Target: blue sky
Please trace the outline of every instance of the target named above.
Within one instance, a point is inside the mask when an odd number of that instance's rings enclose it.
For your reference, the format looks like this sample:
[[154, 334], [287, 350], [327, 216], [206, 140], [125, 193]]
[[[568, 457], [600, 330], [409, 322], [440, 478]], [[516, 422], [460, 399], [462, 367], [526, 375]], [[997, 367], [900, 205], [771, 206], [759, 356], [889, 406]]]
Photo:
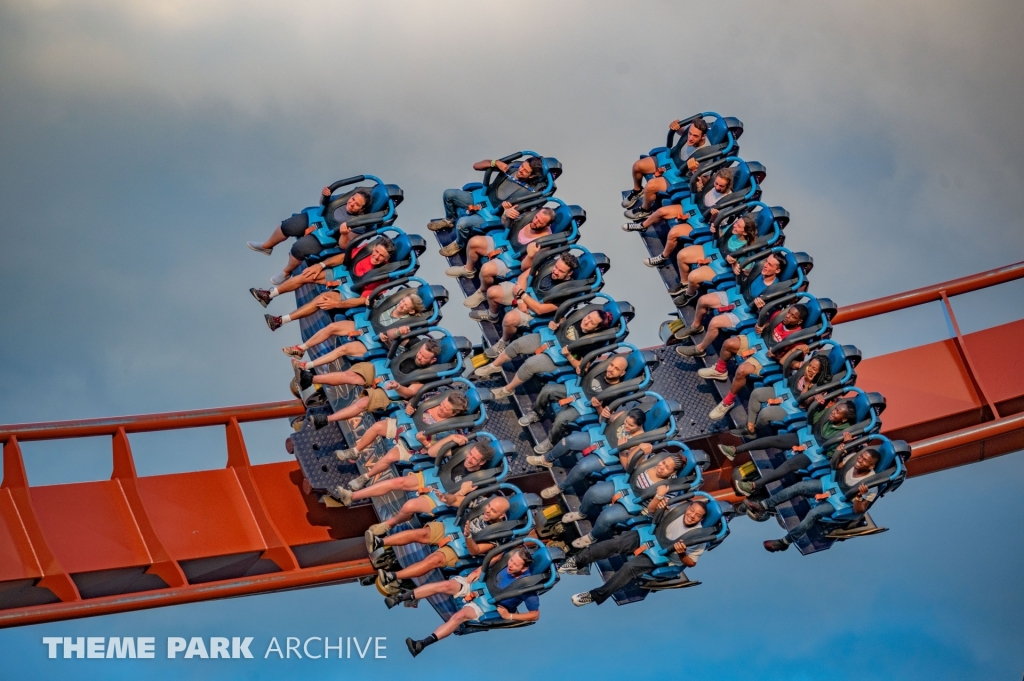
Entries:
[[[1024, 153], [1024, 52], [1019, 47], [1024, 9], [998, 2], [732, 3], [717, 9], [685, 3], [520, 3], [506, 8], [467, 3], [308, 3], [299, 7], [237, 2], [101, 2], [0, 3], [0, 282], [5, 293], [0, 328], [0, 420], [6, 423], [208, 407], [284, 399], [290, 370], [279, 350], [298, 330], [269, 333], [247, 288], [264, 283], [280, 263], [245, 250], [244, 240], [264, 237], [280, 219], [316, 201], [320, 186], [365, 171], [405, 188], [398, 225], [417, 230], [440, 213], [440, 191], [473, 180], [472, 162], [527, 147], [559, 157], [565, 167], [558, 196], [588, 209], [583, 244], [613, 257], [606, 290], [638, 307], [630, 340], [649, 346], [670, 305], [636, 238], [621, 233], [618, 200], [634, 158], [663, 142], [667, 121], [700, 110], [716, 110], [746, 122], [741, 155], [766, 164], [765, 200], [793, 213], [786, 246], [813, 254], [812, 290], [843, 305], [1019, 261], [1024, 250], [1020, 159]], [[406, 635], [423, 635], [437, 624], [430, 610], [388, 612], [370, 590], [341, 586], [0, 631], [0, 660], [17, 677], [133, 678], [140, 672], [163, 678], [269, 678], [311, 672], [328, 678], [411, 672], [433, 679], [448, 661], [487, 665], [489, 678], [532, 677], [578, 669], [599, 678], [635, 672], [638, 653], [656, 659], [650, 670], [713, 679], [752, 675], [764, 678], [1021, 678], [1024, 545], [1018, 490], [1024, 467], [1019, 454], [907, 482], [874, 513], [891, 531], [808, 558], [764, 554], [759, 543], [777, 528], [737, 521], [730, 539], [696, 568], [702, 586], [624, 608], [573, 609], [567, 597], [590, 582], [566, 578], [544, 601], [542, 622], [525, 630], [453, 639], [413, 662], [400, 645]], [[46, 660], [42, 635], [256, 636], [255, 652], [272, 637], [322, 635], [388, 636], [390, 657], [383, 661], [230, 662]], [[836, 337], [875, 355], [946, 337], [942, 312], [935, 305], [840, 327]], [[140, 474], [220, 467], [225, 455], [221, 431], [132, 436]], [[109, 477], [109, 440], [25, 444], [26, 463], [33, 485]], [[964, 332], [1024, 317], [1024, 284], [1019, 282], [954, 300]], [[244, 426], [255, 462], [283, 460], [284, 423]], [[477, 335], [457, 304], [444, 321], [455, 332]], [[428, 253], [421, 274], [442, 283], [442, 259]]]

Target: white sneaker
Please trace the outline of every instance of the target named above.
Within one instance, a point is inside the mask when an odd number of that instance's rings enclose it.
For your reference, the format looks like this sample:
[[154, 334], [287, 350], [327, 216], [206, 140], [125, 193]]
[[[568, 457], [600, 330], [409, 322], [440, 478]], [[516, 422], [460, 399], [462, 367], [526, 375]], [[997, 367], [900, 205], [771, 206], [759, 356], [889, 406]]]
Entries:
[[579, 607], [595, 602], [589, 591], [586, 591], [572, 596], [572, 603]]
[[476, 275], [476, 271], [468, 269], [464, 264], [460, 266], [454, 266], [446, 269], [446, 275], [455, 278], [471, 278]]
[[275, 286], [278, 286], [284, 283], [290, 276], [282, 271], [282, 272], [270, 278], [271, 283]]
[[495, 399], [504, 399], [510, 397], [514, 394], [514, 391], [506, 388], [508, 387], [499, 387], [491, 390], [492, 397]]
[[469, 308], [474, 308], [483, 303], [486, 299], [486, 294], [482, 289], [477, 291], [465, 299], [463, 305]]
[[348, 488], [353, 491], [356, 491], [363, 488], [369, 480], [369, 476], [365, 474], [362, 474], [348, 483]]
[[707, 367], [698, 370], [698, 374], [701, 378], [710, 379], [721, 381], [726, 381], [728, 378], [728, 372], [720, 372], [714, 367]]
[[553, 466], [552, 462], [547, 461], [543, 456], [535, 456], [531, 455], [526, 457], [526, 462], [530, 465], [540, 467], [550, 468]]
[[576, 574], [579, 569], [577, 565], [574, 557], [569, 557], [557, 568], [557, 572], [561, 574]]
[[506, 341], [500, 338], [499, 341], [485, 349], [483, 354], [490, 359], [495, 359], [506, 349], [507, 345]]
[[263, 248], [260, 242], [249, 241], [245, 244], [252, 250], [270, 256], [272, 253], [273, 248]]
[[353, 448], [337, 450], [334, 453], [338, 460], [344, 462], [350, 461], [359, 458], [359, 453]]
[[724, 418], [735, 405], [735, 403], [728, 405], [722, 401], [709, 413], [709, 418], [712, 420], [719, 420]]
[[574, 548], [582, 549], [594, 543], [594, 538], [589, 534], [583, 536], [578, 538], [571, 543]]
[[542, 490], [540, 494], [543, 499], [552, 499], [556, 497], [561, 494], [561, 491], [556, 484]]
[[581, 513], [577, 511], [564, 514], [561, 519], [561, 522], [566, 523], [578, 522], [583, 520], [587, 517]]
[[473, 375], [479, 378], [486, 378], [501, 373], [501, 367], [493, 363], [491, 363], [475, 370]]
[[335, 490], [336, 496], [342, 503], [346, 507], [351, 505], [352, 501], [352, 492], [344, 487], [339, 485]]

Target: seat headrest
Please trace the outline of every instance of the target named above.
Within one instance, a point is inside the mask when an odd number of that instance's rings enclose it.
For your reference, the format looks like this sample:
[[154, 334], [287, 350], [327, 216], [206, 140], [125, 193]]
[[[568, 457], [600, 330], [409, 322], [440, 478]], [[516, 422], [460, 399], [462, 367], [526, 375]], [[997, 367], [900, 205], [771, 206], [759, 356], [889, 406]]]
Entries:
[[709, 496], [699, 495], [705, 500], [706, 514], [701, 524], [704, 527], [712, 527], [716, 525], [722, 517], [723, 511], [717, 500]]
[[577, 255], [579, 266], [573, 274], [573, 279], [579, 281], [586, 280], [592, 277], [596, 268], [596, 263], [592, 254], [588, 250], [578, 254]]
[[622, 311], [618, 301], [610, 300], [601, 307], [612, 315], [612, 327], [618, 324], [621, 317]]
[[728, 127], [725, 120], [721, 118], [717, 118], [709, 127], [706, 134], [708, 143], [712, 145], [717, 145], [726, 141], [726, 137], [728, 133]]
[[406, 289], [411, 293], [417, 293], [420, 297], [426, 309], [430, 309], [434, 305], [435, 299], [433, 288], [433, 286], [425, 285], [421, 285], [417, 288], [413, 289], [412, 288]]
[[892, 466], [896, 456], [896, 452], [892, 442], [887, 438], [883, 439], [879, 438], [880, 442], [874, 443], [869, 443], [866, 448], [873, 449], [878, 452], [880, 458], [878, 462], [875, 466], [875, 470], [879, 472], [886, 470]]
[[626, 357], [627, 365], [626, 372], [623, 378], [626, 380], [639, 376], [647, 365], [647, 359], [643, 351], [634, 348]]
[[391, 184], [386, 185], [389, 199], [394, 202], [395, 206], [401, 204], [404, 198], [404, 191], [397, 185]]
[[453, 338], [446, 333], [446, 334], [443, 338], [438, 340], [440, 347], [440, 352], [437, 358], [437, 362], [443, 364], [451, 362], [455, 359], [458, 354], [458, 349]]
[[467, 415], [473, 414], [479, 411], [482, 401], [479, 393], [476, 388], [470, 388], [464, 391], [468, 402]]
[[819, 352], [823, 354], [827, 359], [829, 363], [831, 373], [834, 375], [840, 371], [847, 359], [844, 348], [834, 341], [829, 340], [825, 342]]
[[749, 168], [746, 162], [741, 159], [737, 159], [737, 164], [734, 169], [732, 191], [740, 191], [746, 189], [750, 182], [751, 177]]
[[856, 410], [856, 422], [862, 422], [867, 420], [870, 418], [871, 410], [871, 405], [867, 395], [863, 391], [857, 390], [854, 396], [851, 400]]
[[530, 571], [530, 575], [541, 575], [548, 572], [552, 564], [553, 560], [550, 551], [544, 544], [538, 545], [531, 545], [529, 548], [533, 549], [533, 562]]
[[642, 402], [640, 406], [646, 413], [646, 422], [644, 426], [644, 431], [650, 431], [661, 427], [668, 423], [671, 416], [671, 410], [669, 405], [663, 398], [659, 397], [647, 405]]
[[570, 228], [573, 216], [569, 207], [563, 203], [559, 203], [559, 205], [554, 209], [555, 213], [555, 217], [550, 227], [552, 233], [559, 233]]
[[404, 233], [402, 233], [391, 237], [396, 249], [395, 253], [391, 258], [390, 262], [400, 262], [406, 260], [409, 256], [412, 249], [409, 237]]
[[506, 516], [509, 520], [517, 520], [526, 516], [529, 512], [529, 507], [522, 492], [508, 497], [509, 505], [509, 509]]
[[[366, 212], [376, 212], [384, 210], [390, 197], [388, 186], [379, 184], [374, 187], [370, 193], [371, 198], [370, 203], [370, 210]], [[401, 192], [400, 188], [398, 191]]]
[[863, 354], [859, 348], [853, 345], [843, 345], [841, 349], [844, 357], [848, 361], [855, 367], [861, 361]]
[[557, 179], [562, 173], [562, 164], [557, 158], [551, 157], [543, 157], [544, 170], [546, 174], [550, 175], [552, 180]]
[[764, 236], [771, 228], [774, 222], [774, 218], [771, 213], [771, 211], [763, 208], [760, 208], [752, 212], [752, 218], [754, 219], [756, 228], [759, 236]]

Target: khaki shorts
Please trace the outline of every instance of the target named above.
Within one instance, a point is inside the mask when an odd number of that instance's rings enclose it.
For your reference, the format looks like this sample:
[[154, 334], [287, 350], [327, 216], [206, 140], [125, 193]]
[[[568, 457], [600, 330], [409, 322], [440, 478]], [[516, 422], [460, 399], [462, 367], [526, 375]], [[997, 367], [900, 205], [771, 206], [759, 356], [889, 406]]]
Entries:
[[363, 378], [363, 386], [369, 388], [373, 386], [376, 375], [374, 365], [370, 362], [362, 362], [352, 365], [349, 370]]
[[[443, 523], [439, 522], [429, 522], [426, 526], [429, 532], [429, 536], [428, 543], [435, 546], [445, 538], [446, 534]], [[438, 548], [438, 552], [440, 552], [445, 559], [445, 566], [450, 567], [455, 565], [458, 561], [458, 557], [454, 550], [448, 546], [443, 546]]]
[[[750, 364], [754, 369], [753, 375], [759, 375], [764, 366], [753, 356], [750, 356], [742, 360], [746, 363]], [[739, 354], [751, 348], [750, 345], [749, 340], [746, 334], [738, 336], [739, 340]]]
[[428, 544], [437, 545], [444, 538], [446, 534], [443, 523], [439, 522], [428, 522], [425, 527], [429, 532]]
[[370, 412], [374, 412], [382, 410], [386, 408], [391, 404], [391, 400], [383, 389], [375, 387], [370, 387], [363, 391], [363, 396], [368, 398], [368, 402], [366, 406], [366, 411]]

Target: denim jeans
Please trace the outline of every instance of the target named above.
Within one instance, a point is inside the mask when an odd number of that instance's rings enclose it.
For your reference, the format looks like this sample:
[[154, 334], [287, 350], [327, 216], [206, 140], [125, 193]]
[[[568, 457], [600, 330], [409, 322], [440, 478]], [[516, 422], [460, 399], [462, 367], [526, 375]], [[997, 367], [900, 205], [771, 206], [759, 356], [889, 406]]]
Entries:
[[483, 217], [475, 213], [465, 215], [459, 219], [458, 214], [458, 208], [467, 208], [472, 204], [473, 196], [471, 192], [458, 189], [447, 189], [443, 195], [443, 201], [446, 219], [454, 221], [457, 233], [456, 239], [460, 246], [465, 247], [474, 231], [478, 229], [484, 221]]
[[453, 222], [457, 220], [457, 208], [465, 208], [472, 204], [473, 196], [471, 192], [466, 191], [459, 189], [446, 189], [443, 194], [443, 201], [445, 213], [445, 217]]
[[597, 518], [594, 522], [591, 534], [595, 539], [604, 539], [611, 536], [615, 525], [625, 522], [632, 516], [621, 504], [610, 504], [615, 492], [615, 484], [609, 481], [602, 481], [596, 483], [587, 490], [581, 502], [580, 512], [589, 518], [597, 514]]
[[[822, 492], [822, 484], [820, 480], [812, 479], [800, 482], [781, 490], [767, 499], [764, 504], [767, 508], [774, 509], [780, 504], [799, 496], [810, 498]], [[834, 511], [834, 507], [825, 500], [812, 508], [802, 521], [787, 534], [791, 542], [801, 539], [819, 519], [830, 516]]]
[[583, 432], [577, 432], [569, 435], [561, 441], [556, 444], [549, 452], [544, 455], [546, 460], [550, 462], [554, 462], [560, 458], [572, 452], [580, 452], [590, 446], [591, 442], [589, 433]]
[[570, 471], [563, 482], [558, 485], [559, 489], [563, 491], [574, 487], [586, 481], [587, 478], [601, 470], [605, 465], [599, 456], [595, 454], [582, 458]]

